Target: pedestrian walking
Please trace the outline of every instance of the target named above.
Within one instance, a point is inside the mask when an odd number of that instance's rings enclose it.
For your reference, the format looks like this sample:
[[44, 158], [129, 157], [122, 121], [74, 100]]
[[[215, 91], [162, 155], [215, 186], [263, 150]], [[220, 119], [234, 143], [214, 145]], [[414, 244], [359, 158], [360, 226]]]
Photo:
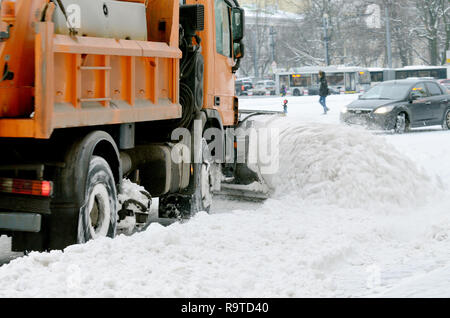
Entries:
[[319, 93], [320, 97], [319, 102], [322, 106], [324, 110], [324, 115], [326, 115], [329, 110], [329, 109], [326, 104], [326, 99], [329, 94], [328, 84], [327, 82], [325, 73], [323, 71], [319, 71], [319, 75], [320, 83]]
[[281, 96], [284, 97], [286, 96], [287, 92], [286, 86], [283, 84], [281, 88]]

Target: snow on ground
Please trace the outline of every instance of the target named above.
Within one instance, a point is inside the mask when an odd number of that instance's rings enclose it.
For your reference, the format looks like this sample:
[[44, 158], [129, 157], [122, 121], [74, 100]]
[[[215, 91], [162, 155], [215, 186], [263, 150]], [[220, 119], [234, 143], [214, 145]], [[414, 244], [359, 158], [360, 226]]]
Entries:
[[425, 168], [430, 174], [439, 176], [443, 183], [450, 187], [450, 164], [448, 155], [450, 151], [449, 132], [447, 131], [429, 129], [427, 130], [416, 130], [410, 133], [403, 135], [397, 135], [389, 136], [388, 141], [394, 145], [400, 152], [408, 157], [419, 165]]
[[381, 297], [388, 298], [394, 298], [400, 295], [404, 297], [423, 298], [450, 298], [450, 266], [446, 266], [427, 273], [419, 274], [407, 279], [390, 290], [381, 294]]
[[[331, 112], [325, 117], [315, 97], [289, 97], [289, 116], [270, 122], [282, 129], [281, 150], [283, 163], [279, 173], [269, 181], [279, 189], [276, 195], [262, 204], [217, 198], [210, 216], [202, 212], [186, 224], [175, 224], [166, 228], [154, 223], [147, 231], [128, 237], [122, 235], [113, 240], [103, 239], [49, 253], [32, 253], [0, 267], [0, 297], [213, 297], [350, 297], [379, 296], [383, 297], [426, 296], [448, 297], [450, 265], [450, 149], [447, 145], [450, 132], [428, 130], [402, 135], [376, 135], [360, 129], [339, 126], [339, 109], [357, 97], [350, 95], [328, 97]], [[282, 110], [282, 98], [249, 98], [241, 100], [241, 108]], [[0, 256], [9, 252], [1, 249], [9, 242], [0, 238]]]

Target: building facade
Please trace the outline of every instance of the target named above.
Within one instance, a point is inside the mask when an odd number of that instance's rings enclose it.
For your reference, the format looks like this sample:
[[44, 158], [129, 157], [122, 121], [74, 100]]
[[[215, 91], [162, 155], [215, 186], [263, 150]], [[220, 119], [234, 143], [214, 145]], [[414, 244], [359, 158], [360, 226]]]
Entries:
[[277, 10], [294, 13], [298, 13], [303, 11], [310, 6], [310, 0], [239, 0], [239, 4], [245, 6], [253, 6], [259, 8], [268, 8], [270, 7]]

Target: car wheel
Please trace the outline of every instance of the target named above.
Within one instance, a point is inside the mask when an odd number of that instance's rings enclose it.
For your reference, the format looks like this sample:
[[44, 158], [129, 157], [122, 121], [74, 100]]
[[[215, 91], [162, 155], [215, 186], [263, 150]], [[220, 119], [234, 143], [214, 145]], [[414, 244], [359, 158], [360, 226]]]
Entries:
[[445, 114], [443, 123], [442, 125], [443, 129], [448, 130], [450, 129], [450, 109], [448, 109]]
[[397, 115], [394, 128], [395, 133], [402, 134], [406, 132], [407, 130], [407, 122], [405, 113], [401, 113]]
[[300, 91], [296, 89], [295, 91], [294, 89], [293, 95], [296, 96], [300, 96]]

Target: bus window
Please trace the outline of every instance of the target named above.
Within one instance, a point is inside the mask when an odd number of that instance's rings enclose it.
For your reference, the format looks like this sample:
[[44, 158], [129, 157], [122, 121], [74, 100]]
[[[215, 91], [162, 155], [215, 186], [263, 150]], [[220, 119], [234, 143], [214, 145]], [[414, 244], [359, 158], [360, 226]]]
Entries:
[[339, 86], [343, 87], [344, 85], [344, 73], [329, 73], [329, 75], [327, 77], [328, 85], [331, 86]]
[[440, 69], [438, 69], [432, 70], [430, 72], [430, 77], [432, 77], [436, 79], [446, 79], [447, 77], [447, 70], [444, 68]]
[[404, 79], [412, 77], [419, 77], [419, 72], [416, 70], [409, 70], [405, 71], [397, 71], [396, 74], [396, 78], [394, 79]]
[[445, 79], [449, 78], [447, 76], [447, 69], [445, 68], [440, 69], [438, 70], [438, 74], [437, 78], [440, 79]]
[[379, 72], [370, 72], [371, 82], [383, 82], [383, 72], [381, 71]]
[[396, 73], [396, 79], [406, 79], [408, 77], [407, 72], [408, 71], [399, 71], [397, 72]]
[[291, 80], [290, 85], [292, 87], [306, 87], [310, 85], [311, 81], [311, 77], [307, 75], [295, 74], [291, 76]]
[[421, 77], [429, 77], [431, 76], [431, 72], [428, 70], [422, 70], [418, 71], [418, 76]]
[[360, 71], [359, 74], [359, 83], [362, 84], [370, 84], [371, 82], [371, 77], [369, 72], [367, 71]]
[[280, 74], [279, 79], [280, 86], [285, 85], [285, 87], [289, 87], [289, 76], [287, 75], [281, 75]]

